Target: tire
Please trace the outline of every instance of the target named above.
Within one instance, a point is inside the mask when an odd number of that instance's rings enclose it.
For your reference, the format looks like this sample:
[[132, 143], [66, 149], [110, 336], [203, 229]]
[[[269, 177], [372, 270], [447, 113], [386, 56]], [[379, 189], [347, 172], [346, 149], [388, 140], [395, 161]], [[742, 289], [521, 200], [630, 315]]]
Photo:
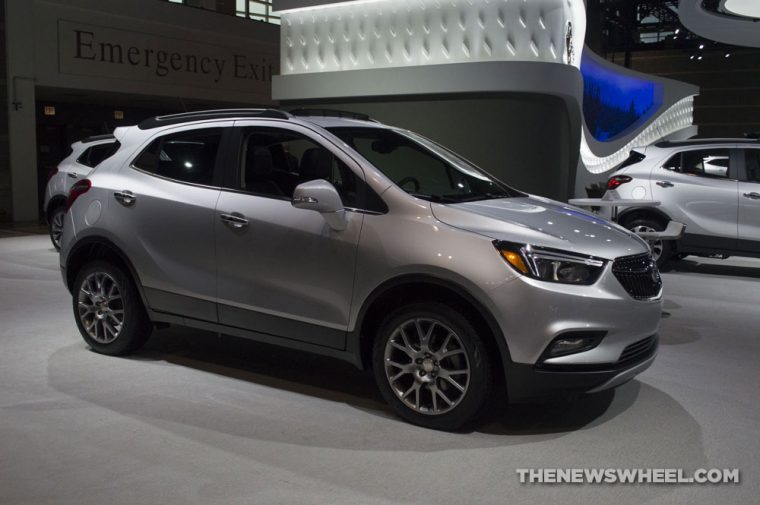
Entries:
[[52, 210], [49, 215], [48, 222], [49, 235], [54, 248], [59, 252], [61, 248], [61, 237], [63, 229], [63, 222], [66, 210], [64, 206], [60, 205]]
[[[484, 408], [493, 386], [493, 372], [487, 349], [482, 339], [466, 318], [451, 307], [443, 304], [430, 302], [411, 304], [391, 312], [382, 323], [373, 344], [373, 371], [377, 385], [386, 402], [404, 419], [413, 424], [439, 430], [457, 430], [477, 420]], [[428, 347], [420, 345], [426, 335]], [[460, 372], [467, 369], [467, 375]]]
[[[673, 258], [675, 251], [674, 241], [662, 240], [648, 241], [652, 251], [652, 255], [657, 264], [658, 268], [662, 268], [667, 262]], [[631, 231], [635, 232], [640, 231], [664, 231], [668, 223], [663, 224], [662, 222], [649, 218], [638, 218], [626, 223], [625, 227]]]
[[73, 309], [76, 322], [83, 339], [95, 352], [114, 356], [125, 355], [135, 351], [145, 343], [151, 334], [152, 326], [133, 281], [123, 270], [107, 261], [98, 260], [84, 266], [75, 279], [72, 292]]

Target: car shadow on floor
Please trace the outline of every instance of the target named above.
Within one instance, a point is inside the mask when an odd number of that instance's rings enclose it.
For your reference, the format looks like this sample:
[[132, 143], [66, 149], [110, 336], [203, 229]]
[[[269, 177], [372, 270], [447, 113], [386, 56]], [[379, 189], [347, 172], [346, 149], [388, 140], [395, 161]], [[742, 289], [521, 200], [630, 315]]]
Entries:
[[[358, 409], [384, 417], [394, 418], [395, 414], [381, 397], [370, 372], [358, 370], [350, 364], [334, 359], [247, 340], [193, 329], [172, 327], [154, 333], [147, 345], [131, 359], [162, 361], [278, 389], [350, 405]], [[638, 383], [631, 383], [623, 394], [618, 390], [618, 401], [613, 403], [617, 392], [608, 391], [575, 399], [556, 399], [546, 402], [508, 405], [505, 393], [498, 388], [493, 395], [493, 401], [478, 424], [465, 430], [494, 435], [562, 434], [601, 423], [625, 411], [635, 400], [639, 390]]]
[[732, 264], [708, 263], [702, 262], [698, 259], [687, 259], [669, 262], [663, 269], [663, 273], [689, 273], [733, 277], [738, 277], [760, 279], [760, 263], [757, 267]]

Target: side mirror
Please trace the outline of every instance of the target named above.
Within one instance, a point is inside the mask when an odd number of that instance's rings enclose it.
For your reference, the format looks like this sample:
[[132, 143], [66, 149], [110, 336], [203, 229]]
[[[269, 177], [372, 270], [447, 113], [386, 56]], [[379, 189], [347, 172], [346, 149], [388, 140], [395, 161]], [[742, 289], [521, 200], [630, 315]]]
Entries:
[[343, 231], [347, 226], [347, 220], [344, 207], [339, 194], [334, 186], [330, 182], [320, 179], [302, 183], [295, 188], [292, 201], [293, 207], [300, 209], [316, 211], [323, 215], [329, 226], [337, 231]]

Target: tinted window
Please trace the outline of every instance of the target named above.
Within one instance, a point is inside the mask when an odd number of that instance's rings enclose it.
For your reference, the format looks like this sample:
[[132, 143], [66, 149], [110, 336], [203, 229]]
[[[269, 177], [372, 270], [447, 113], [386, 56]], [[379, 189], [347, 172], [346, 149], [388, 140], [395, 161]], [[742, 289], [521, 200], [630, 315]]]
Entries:
[[188, 131], [161, 137], [152, 142], [149, 146], [133, 163], [134, 167], [153, 174], [183, 182], [207, 185], [211, 185], [213, 180], [213, 174], [222, 134], [221, 128]]
[[633, 165], [642, 161], [647, 157], [643, 154], [632, 150], [629, 156], [618, 168], [618, 170], [622, 170], [622, 169]]
[[329, 128], [330, 131], [352, 147], [403, 190], [415, 196], [433, 201], [448, 202], [458, 202], [518, 196], [523, 196], [452, 152], [422, 137], [412, 133], [378, 128]]
[[726, 149], [708, 149], [702, 150], [686, 151], [675, 156], [668, 161], [663, 167], [667, 169], [675, 170], [685, 174], [707, 177], [726, 178], [729, 176], [730, 163], [730, 150]]
[[323, 179], [332, 183], [338, 191], [345, 206], [350, 207], [358, 206], [359, 195], [364, 183], [341, 161], [328, 150], [312, 140], [295, 132], [271, 128], [245, 128], [243, 132], [240, 179], [240, 189], [260, 195], [286, 199], [291, 199], [296, 185], [312, 180]]
[[756, 182], [760, 183], [760, 149], [745, 149], [746, 171], [746, 179], [751, 182]]
[[665, 163], [662, 167], [669, 170], [680, 171], [681, 163], [681, 155], [680, 153], [673, 156], [667, 161]]
[[78, 163], [93, 168], [106, 159], [112, 156], [118, 149], [120, 145], [117, 141], [110, 143], [98, 145], [89, 148], [84, 151], [77, 160]]

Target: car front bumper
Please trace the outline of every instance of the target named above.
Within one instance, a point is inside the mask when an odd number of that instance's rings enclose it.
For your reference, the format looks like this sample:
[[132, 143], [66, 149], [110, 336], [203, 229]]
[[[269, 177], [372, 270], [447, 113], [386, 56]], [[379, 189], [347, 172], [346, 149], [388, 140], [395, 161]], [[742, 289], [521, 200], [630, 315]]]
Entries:
[[658, 350], [659, 340], [657, 335], [652, 335], [652, 345], [634, 359], [621, 363], [611, 363], [585, 366], [579, 365], [562, 365], [558, 366], [513, 364], [507, 367], [507, 388], [510, 401], [521, 402], [549, 398], [599, 392], [617, 387], [627, 382], [650, 367], [654, 361]]

